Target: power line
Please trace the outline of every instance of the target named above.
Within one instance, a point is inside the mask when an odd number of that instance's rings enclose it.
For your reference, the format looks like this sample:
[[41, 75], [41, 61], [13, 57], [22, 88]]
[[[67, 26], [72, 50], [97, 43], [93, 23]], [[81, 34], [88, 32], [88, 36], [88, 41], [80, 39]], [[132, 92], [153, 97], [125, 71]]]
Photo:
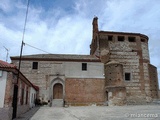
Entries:
[[24, 41], [24, 38], [26, 27], [28, 15], [29, 6], [30, 0], [28, 0], [27, 7], [25, 20], [23, 32], [22, 41]]
[[51, 53], [50, 53], [39, 48], [33, 46], [26, 43], [24, 43], [22, 44], [27, 45], [31, 47], [40, 51], [42, 51], [49, 54], [53, 54]]
[[30, 0], [28, 0], [26, 14], [25, 19], [23, 32], [22, 39], [21, 48], [19, 62], [18, 70], [17, 81], [17, 85], [18, 83], [19, 76], [21, 64], [22, 54], [24, 42], [23, 43], [24, 39], [25, 31], [27, 22], [28, 12]]

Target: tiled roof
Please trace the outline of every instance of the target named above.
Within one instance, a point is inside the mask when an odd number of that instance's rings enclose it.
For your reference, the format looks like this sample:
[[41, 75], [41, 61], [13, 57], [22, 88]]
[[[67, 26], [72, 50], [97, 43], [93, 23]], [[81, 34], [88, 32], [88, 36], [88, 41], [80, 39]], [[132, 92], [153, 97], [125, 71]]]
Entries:
[[[79, 60], [84, 61], [82, 60], [86, 61], [84, 60], [95, 61], [99, 61], [99, 58], [96, 57], [92, 55], [81, 55], [67, 54], [37, 54], [35, 55], [26, 55], [22, 56], [22, 60], [26, 59], [27, 60], [37, 59], [44, 60], [66, 60], [66, 61], [68, 60], [73, 61], [71, 60], [75, 61], [73, 60]], [[19, 58], [19, 56], [14, 56], [10, 58], [13, 60], [18, 60]]]
[[21, 77], [22, 75], [23, 77], [24, 78], [27, 83], [28, 81], [28, 84], [32, 85], [35, 90], [38, 91], [39, 91], [39, 87], [32, 84], [23, 74], [19, 71], [15, 65], [11, 64], [8, 63], [1, 60], [0, 61], [0, 68], [4, 70], [7, 70], [11, 71], [15, 73], [15, 71], [17, 75], [18, 70]]
[[0, 61], [0, 67], [3, 68], [16, 68], [16, 66], [12, 64], [10, 64], [1, 60]]

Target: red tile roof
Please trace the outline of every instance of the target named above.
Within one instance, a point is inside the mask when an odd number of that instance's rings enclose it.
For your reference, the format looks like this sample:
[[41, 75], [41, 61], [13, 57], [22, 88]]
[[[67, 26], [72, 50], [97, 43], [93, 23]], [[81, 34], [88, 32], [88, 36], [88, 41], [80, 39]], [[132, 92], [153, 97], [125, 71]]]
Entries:
[[16, 66], [12, 64], [10, 64], [1, 60], [0, 61], [0, 67], [3, 68], [16, 68]]
[[33, 88], [37, 91], [39, 91], [39, 87], [34, 85], [21, 73], [17, 68], [14, 64], [12, 64], [5, 62], [1, 60], [0, 61], [0, 68], [3, 69], [14, 70], [16, 70], [11, 72], [13, 72], [17, 71], [18, 72], [19, 71], [20, 75], [24, 77], [25, 81], [29, 84], [32, 85]]

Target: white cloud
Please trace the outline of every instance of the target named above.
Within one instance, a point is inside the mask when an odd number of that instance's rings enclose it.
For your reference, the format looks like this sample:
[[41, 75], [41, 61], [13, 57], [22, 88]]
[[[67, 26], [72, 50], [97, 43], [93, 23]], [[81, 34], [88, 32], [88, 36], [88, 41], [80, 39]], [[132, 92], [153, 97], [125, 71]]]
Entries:
[[0, 10], [7, 12], [11, 10], [12, 7], [10, 3], [10, 0], [1, 0], [0, 3]]

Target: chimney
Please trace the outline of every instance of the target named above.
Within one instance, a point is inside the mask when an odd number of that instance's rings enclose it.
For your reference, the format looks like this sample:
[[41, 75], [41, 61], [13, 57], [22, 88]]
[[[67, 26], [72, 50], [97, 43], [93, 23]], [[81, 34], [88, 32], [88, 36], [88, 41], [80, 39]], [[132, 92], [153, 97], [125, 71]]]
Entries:
[[96, 32], [97, 34], [98, 30], [98, 17], [94, 17], [92, 24], [93, 26], [93, 32]]

